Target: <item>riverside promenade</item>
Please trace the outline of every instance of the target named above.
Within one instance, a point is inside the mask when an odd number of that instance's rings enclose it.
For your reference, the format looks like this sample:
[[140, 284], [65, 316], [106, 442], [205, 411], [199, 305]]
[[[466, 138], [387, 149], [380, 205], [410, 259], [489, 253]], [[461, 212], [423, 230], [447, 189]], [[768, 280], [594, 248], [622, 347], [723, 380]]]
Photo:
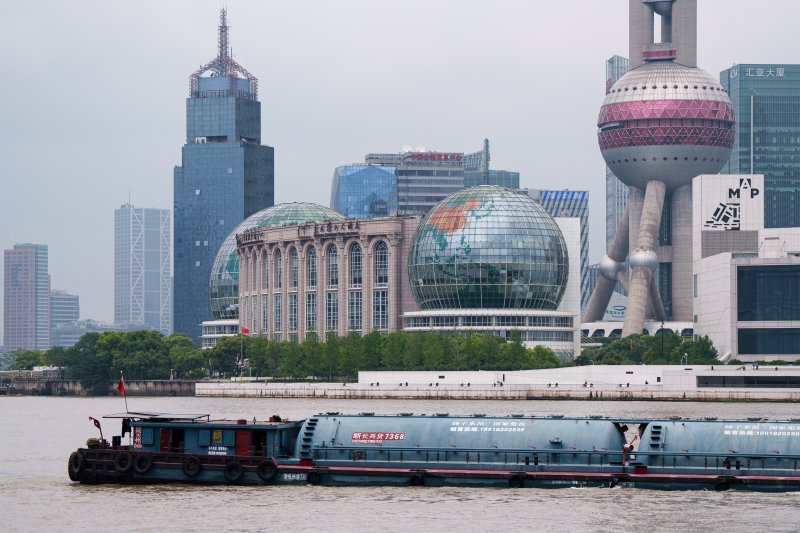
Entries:
[[636, 400], [659, 401], [753, 401], [800, 402], [800, 366], [759, 367], [754, 365], [590, 365], [586, 366], [522, 371], [479, 371], [359, 372], [358, 383], [284, 383], [265, 381], [235, 381], [197, 382], [195, 391], [197, 396], [212, 397], [312, 398], [351, 399], [395, 399], [544, 400]]

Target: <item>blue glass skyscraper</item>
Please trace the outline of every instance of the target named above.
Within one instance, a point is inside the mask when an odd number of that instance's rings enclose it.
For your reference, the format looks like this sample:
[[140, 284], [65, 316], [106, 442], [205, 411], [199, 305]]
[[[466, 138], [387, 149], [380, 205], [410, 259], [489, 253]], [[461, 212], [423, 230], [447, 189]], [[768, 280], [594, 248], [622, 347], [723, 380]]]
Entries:
[[800, 142], [800, 65], [784, 64], [739, 64], [720, 72], [720, 82], [730, 96], [736, 121], [736, 134], [731, 156], [721, 173], [738, 174], [764, 174], [764, 228], [800, 227], [800, 157], [798, 153]]
[[182, 164], [174, 169], [174, 247], [173, 330], [188, 335], [199, 345], [201, 322], [211, 317], [208, 294], [211, 267], [219, 246], [238, 223], [250, 215], [274, 204], [274, 151], [272, 147], [261, 145], [261, 121], [257, 79], [234, 61], [230, 54], [225, 9], [220, 14], [218, 56], [191, 75], [191, 92], [186, 105], [186, 142], [182, 151]]
[[331, 194], [331, 208], [348, 218], [365, 219], [395, 215], [397, 211], [397, 168], [392, 166], [358, 164], [337, 167], [334, 172]]

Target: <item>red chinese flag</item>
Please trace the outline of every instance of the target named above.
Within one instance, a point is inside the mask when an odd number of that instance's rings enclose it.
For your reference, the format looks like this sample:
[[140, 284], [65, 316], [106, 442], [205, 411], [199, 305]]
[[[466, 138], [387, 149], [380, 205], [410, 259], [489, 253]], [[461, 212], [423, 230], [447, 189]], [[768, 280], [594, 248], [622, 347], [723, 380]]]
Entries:
[[241, 330], [242, 334], [246, 334], [245, 335], [250, 333], [250, 330], [246, 328], [242, 328]]
[[116, 387], [122, 396], [125, 396], [125, 389], [123, 376], [121, 374], [117, 387]]
[[101, 427], [99, 420], [96, 419], [92, 417], [88, 417], [93, 421], [94, 426], [100, 429]]

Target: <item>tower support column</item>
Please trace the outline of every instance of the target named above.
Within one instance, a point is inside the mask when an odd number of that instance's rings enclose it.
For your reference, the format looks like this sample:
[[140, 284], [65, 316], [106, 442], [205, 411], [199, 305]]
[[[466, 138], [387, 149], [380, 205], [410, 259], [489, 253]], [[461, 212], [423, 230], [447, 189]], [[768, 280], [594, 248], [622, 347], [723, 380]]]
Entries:
[[655, 248], [659, 233], [661, 216], [666, 190], [666, 186], [664, 182], [657, 180], [652, 180], [647, 182], [638, 229], [635, 239], [637, 245], [629, 257], [632, 273], [629, 285], [628, 304], [624, 320], [622, 336], [641, 333], [643, 328], [647, 308], [648, 296], [653, 277], [653, 271], [658, 265], [658, 260]]

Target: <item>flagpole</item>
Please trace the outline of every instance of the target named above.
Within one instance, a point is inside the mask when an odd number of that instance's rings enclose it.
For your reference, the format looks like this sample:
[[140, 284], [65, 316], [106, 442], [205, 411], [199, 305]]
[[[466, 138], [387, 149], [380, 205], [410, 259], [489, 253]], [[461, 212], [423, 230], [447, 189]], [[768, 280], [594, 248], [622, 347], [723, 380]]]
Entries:
[[130, 413], [129, 412], [127, 401], [127, 397], [125, 393], [124, 380], [123, 372], [121, 369], [120, 374], [120, 381], [117, 388], [119, 390], [123, 397], [125, 402], [126, 412], [126, 413]]

